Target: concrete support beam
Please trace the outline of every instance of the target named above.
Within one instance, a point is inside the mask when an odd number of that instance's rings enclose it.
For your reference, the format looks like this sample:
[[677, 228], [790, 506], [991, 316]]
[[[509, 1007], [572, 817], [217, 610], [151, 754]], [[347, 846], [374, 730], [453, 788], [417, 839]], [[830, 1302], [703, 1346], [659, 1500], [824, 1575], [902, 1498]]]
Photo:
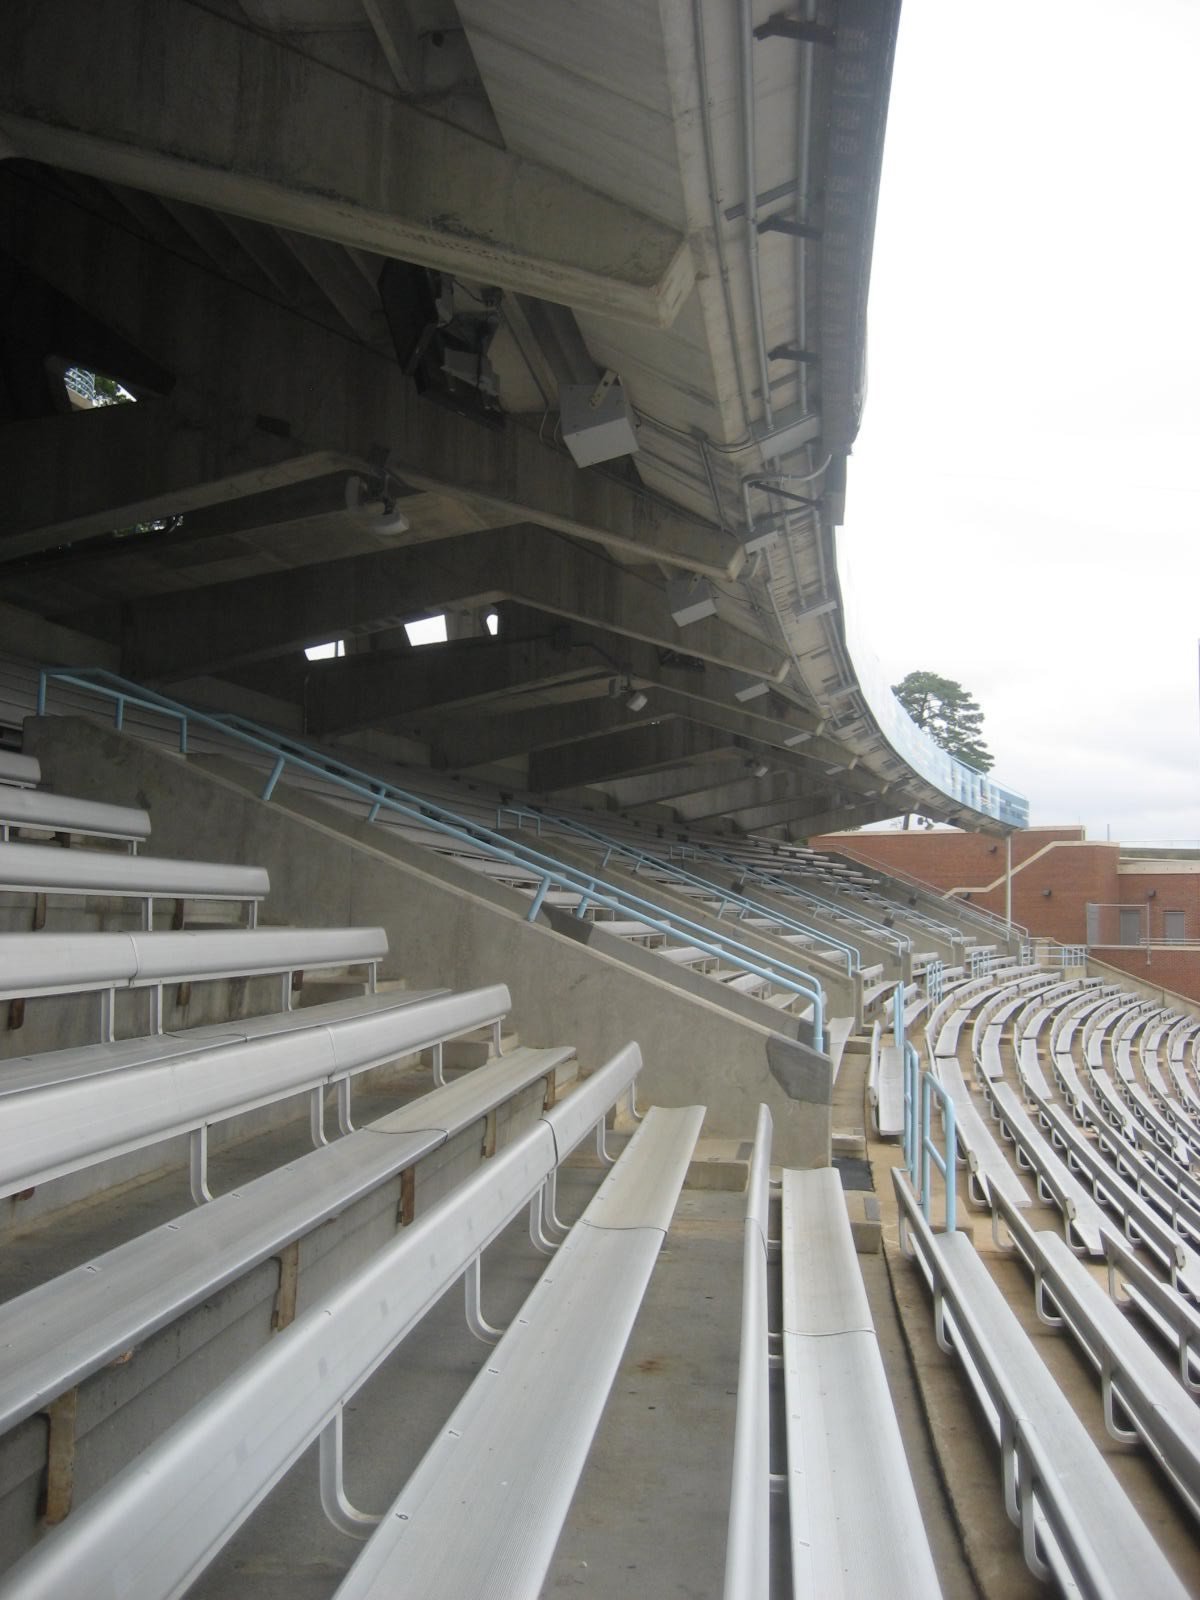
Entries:
[[622, 320], [669, 327], [691, 290], [695, 273], [688, 243], [679, 233], [532, 161], [500, 149], [297, 50], [286, 36], [249, 29], [237, 18], [176, 0], [10, 0], [0, 11], [0, 56], [7, 64], [0, 87], [0, 130], [17, 152], [48, 164], [516, 290]]
[[[734, 537], [696, 515], [672, 508], [604, 469], [581, 469], [529, 427], [511, 420], [502, 428], [421, 399], [395, 362], [281, 305], [261, 297], [11, 174], [0, 165], [0, 246], [176, 376], [178, 387], [207, 409], [263, 422], [298, 452], [325, 450], [339, 457], [384, 461], [394, 476], [421, 490], [451, 494], [476, 510], [483, 525], [533, 521], [646, 562], [661, 562], [718, 577], [734, 577], [745, 563], [745, 551]], [[10, 15], [0, 7], [0, 38]]]
[[824, 786], [804, 797], [781, 800], [747, 806], [724, 813], [724, 819], [743, 832], [751, 832], [793, 823], [802, 830], [797, 836], [803, 836], [803, 828], [809, 816], [816, 814], [827, 815], [832, 814], [831, 808], [841, 806], [844, 797]]
[[823, 833], [864, 826], [870, 823], [883, 820], [895, 814], [895, 807], [885, 802], [874, 800], [837, 806], [820, 814], [805, 817], [801, 826], [790, 823], [784, 831], [790, 842], [802, 842]]
[[616, 633], [767, 676], [786, 672], [788, 663], [771, 647], [712, 619], [689, 628], [684, 636], [671, 619], [663, 587], [530, 523], [428, 544], [345, 559], [134, 602], [125, 609], [124, 658], [130, 676], [175, 681], [275, 655], [349, 633], [367, 631], [465, 603], [484, 605], [512, 597], [544, 613], [599, 624]]
[[713, 761], [684, 768], [640, 775], [619, 781], [612, 787], [619, 809], [626, 811], [669, 804], [677, 816], [681, 816], [679, 798], [715, 789], [728, 783], [744, 770], [745, 754], [737, 750]]
[[674, 722], [605, 735], [582, 743], [534, 753], [529, 762], [529, 787], [533, 792], [544, 793], [587, 786], [621, 776], [678, 766], [700, 757], [708, 758], [730, 745], [720, 735]]
[[0, 561], [20, 558], [133, 525], [215, 507], [247, 497], [259, 502], [273, 491], [303, 483], [357, 463], [320, 451], [308, 451], [243, 419], [215, 416], [202, 423], [183, 415], [169, 402], [147, 400], [34, 421], [15, 422], [0, 429], [0, 480], [6, 487], [0, 503]]
[[489, 700], [496, 696], [596, 677], [603, 667], [589, 651], [556, 647], [551, 640], [511, 641], [487, 636], [422, 647], [403, 653], [365, 653], [313, 664], [305, 674], [304, 697], [307, 729], [315, 736], [327, 737], [419, 719], [431, 713]]
[[681, 797], [675, 808], [682, 822], [696, 823], [737, 814], [748, 808], [798, 801], [807, 801], [828, 795], [828, 785], [818, 777], [799, 771], [773, 772], [760, 778], [747, 775], [709, 790]]
[[622, 699], [603, 697], [561, 705], [554, 705], [468, 717], [455, 716], [439, 721], [436, 727], [411, 729], [415, 736], [429, 739], [434, 766], [456, 770], [489, 765], [540, 750], [589, 740], [603, 734], [622, 731], [667, 719], [660, 695], [648, 691], [646, 708], [636, 713], [629, 710]]

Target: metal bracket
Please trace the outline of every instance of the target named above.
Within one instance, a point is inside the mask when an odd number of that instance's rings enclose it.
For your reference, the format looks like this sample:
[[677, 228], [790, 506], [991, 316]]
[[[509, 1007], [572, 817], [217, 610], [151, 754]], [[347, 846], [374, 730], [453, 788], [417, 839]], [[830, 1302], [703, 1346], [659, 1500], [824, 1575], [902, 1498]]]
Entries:
[[356, 1131], [352, 1119], [351, 1094], [351, 1078], [347, 1075], [338, 1079], [335, 1086], [336, 1094], [336, 1113], [339, 1130], [342, 1135], [347, 1135]]
[[596, 1127], [596, 1148], [598, 1157], [603, 1164], [610, 1166], [615, 1164], [617, 1157], [608, 1150], [606, 1140], [606, 1119], [601, 1118]]
[[363, 1513], [350, 1503], [344, 1491], [343, 1411], [340, 1405], [319, 1434], [319, 1471], [321, 1504], [330, 1523], [340, 1532], [358, 1540], [366, 1540], [381, 1520], [381, 1516]]
[[195, 1204], [199, 1205], [211, 1201], [213, 1197], [208, 1185], [207, 1163], [208, 1159], [208, 1124], [202, 1124], [199, 1128], [193, 1129], [189, 1136], [189, 1181], [192, 1198]]
[[495, 1344], [503, 1335], [503, 1330], [493, 1326], [483, 1316], [481, 1310], [481, 1258], [477, 1254], [464, 1273], [465, 1312], [468, 1328], [475, 1337], [488, 1344]]
[[542, 1222], [544, 1201], [543, 1188], [539, 1190], [530, 1201], [529, 1210], [529, 1231], [531, 1242], [536, 1250], [543, 1255], [552, 1256], [556, 1250], [556, 1243], [547, 1237], [543, 1231]]
[[763, 23], [753, 29], [755, 40], [779, 37], [802, 43], [817, 44], [833, 48], [836, 42], [836, 31], [833, 27], [776, 12]]

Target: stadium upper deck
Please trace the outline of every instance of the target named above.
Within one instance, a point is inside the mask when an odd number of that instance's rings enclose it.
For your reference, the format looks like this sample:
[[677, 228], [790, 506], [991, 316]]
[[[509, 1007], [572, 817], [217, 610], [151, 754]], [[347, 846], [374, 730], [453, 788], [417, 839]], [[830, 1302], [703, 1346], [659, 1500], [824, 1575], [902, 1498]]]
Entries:
[[[1004, 829], [1026, 820], [1022, 798], [958, 766], [913, 729], [849, 635], [833, 547], [863, 395], [865, 311], [875, 204], [898, 4], [848, 0], [774, 11], [766, 4], [406, 0], [27, 1], [3, 8], [0, 242], [6, 284], [0, 438], [7, 495], [0, 519], [3, 596], [34, 656], [118, 667], [142, 681], [204, 684], [208, 700], [268, 709], [329, 737], [374, 731], [390, 753], [455, 769], [492, 766], [549, 793], [620, 784], [620, 804], [653, 810], [664, 781], [738, 827], [803, 835], [910, 809]], [[68, 401], [63, 372], [77, 366], [118, 380], [137, 402], [80, 413]], [[448, 641], [416, 659], [402, 623], [444, 614]], [[308, 664], [299, 647], [339, 640], [346, 655]]]

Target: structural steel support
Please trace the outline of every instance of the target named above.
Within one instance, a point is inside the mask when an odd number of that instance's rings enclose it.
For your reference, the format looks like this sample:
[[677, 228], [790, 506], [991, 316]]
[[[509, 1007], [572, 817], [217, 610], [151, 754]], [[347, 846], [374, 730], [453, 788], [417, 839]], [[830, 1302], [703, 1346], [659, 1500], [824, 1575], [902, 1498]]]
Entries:
[[647, 705], [639, 712], [631, 712], [622, 699], [601, 698], [467, 717], [451, 716], [428, 727], [415, 725], [408, 731], [430, 743], [434, 766], [456, 770], [489, 765], [545, 748], [562, 746], [666, 719], [659, 695], [652, 691], [647, 693]]
[[669, 327], [691, 290], [695, 275], [688, 242], [677, 231], [412, 106], [392, 93], [307, 55], [290, 36], [255, 30], [240, 19], [176, 0], [10, 0], [0, 10], [0, 130], [18, 153], [52, 165], [630, 321]]

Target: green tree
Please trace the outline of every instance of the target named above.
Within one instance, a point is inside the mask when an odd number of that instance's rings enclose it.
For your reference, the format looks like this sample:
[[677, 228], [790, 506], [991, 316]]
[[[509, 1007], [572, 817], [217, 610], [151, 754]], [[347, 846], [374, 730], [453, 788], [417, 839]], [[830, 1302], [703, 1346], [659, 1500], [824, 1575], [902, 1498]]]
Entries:
[[977, 771], [987, 773], [993, 765], [994, 759], [982, 738], [983, 712], [974, 698], [957, 682], [928, 671], [910, 672], [893, 691], [916, 725], [924, 730], [945, 750]]

